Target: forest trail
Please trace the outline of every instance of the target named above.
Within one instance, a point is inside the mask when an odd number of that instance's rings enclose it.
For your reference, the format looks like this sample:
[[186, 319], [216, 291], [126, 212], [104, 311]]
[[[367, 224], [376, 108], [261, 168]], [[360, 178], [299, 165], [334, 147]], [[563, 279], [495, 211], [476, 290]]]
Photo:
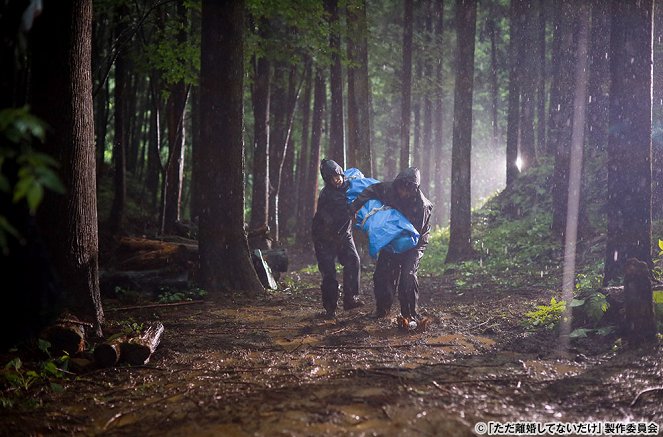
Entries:
[[210, 296], [201, 304], [132, 311], [121, 316], [143, 321], [161, 320], [166, 329], [160, 346], [147, 366], [100, 369], [66, 382], [64, 392], [47, 392], [42, 408], [0, 419], [2, 434], [25, 434], [224, 436], [377, 435], [470, 436], [476, 422], [579, 422], [598, 421], [663, 422], [661, 392], [644, 393], [634, 406], [630, 406], [641, 390], [662, 385], [663, 353], [660, 345], [648, 351], [594, 352], [587, 350], [572, 350], [569, 360], [560, 358], [555, 348], [555, 337], [548, 333], [529, 334], [521, 327], [522, 315], [542, 299], [533, 292], [492, 293], [485, 289], [457, 294], [448, 282], [437, 277], [421, 278], [422, 311], [433, 320], [425, 332], [409, 332], [398, 329], [392, 319], [372, 319], [374, 307], [369, 272], [363, 272], [363, 296], [368, 305], [349, 312], [339, 311], [337, 320], [323, 320], [318, 287], [319, 273], [302, 270], [286, 274], [281, 280], [285, 287], [254, 300], [239, 296]]

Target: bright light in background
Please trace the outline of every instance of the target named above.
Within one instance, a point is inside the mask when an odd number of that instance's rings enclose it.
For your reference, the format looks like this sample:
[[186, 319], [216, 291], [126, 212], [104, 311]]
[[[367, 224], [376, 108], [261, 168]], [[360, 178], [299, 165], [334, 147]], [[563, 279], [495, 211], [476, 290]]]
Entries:
[[522, 171], [523, 163], [522, 157], [518, 156], [515, 162], [515, 164], [519, 171]]

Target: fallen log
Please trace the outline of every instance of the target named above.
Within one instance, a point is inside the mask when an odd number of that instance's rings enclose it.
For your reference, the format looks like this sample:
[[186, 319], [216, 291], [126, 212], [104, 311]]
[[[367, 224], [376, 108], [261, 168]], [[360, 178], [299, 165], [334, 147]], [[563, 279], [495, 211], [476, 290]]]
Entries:
[[90, 324], [82, 322], [72, 315], [65, 315], [57, 320], [54, 325], [48, 327], [43, 330], [40, 337], [50, 343], [50, 354], [57, 355], [64, 353], [69, 354], [70, 356], [83, 351], [85, 344], [85, 326]]
[[134, 337], [120, 343], [120, 361], [135, 365], [143, 365], [147, 363], [159, 344], [164, 330], [164, 325], [160, 322], [151, 325], [142, 332], [138, 337]]
[[182, 272], [174, 271], [169, 268], [132, 271], [100, 271], [100, 289], [103, 295], [112, 295], [116, 287], [120, 287], [126, 290], [140, 290], [153, 293], [164, 287], [176, 290], [190, 288], [189, 272]]
[[151, 304], [143, 305], [129, 306], [114, 308], [110, 308], [105, 310], [106, 312], [117, 311], [121, 311], [139, 309], [157, 308], [178, 306], [196, 304], [206, 302], [202, 300], [194, 300], [192, 301], [188, 301], [168, 303], [158, 304]]
[[118, 339], [97, 345], [94, 350], [94, 359], [98, 367], [104, 367], [102, 368], [111, 367], [117, 365], [120, 359], [120, 344], [123, 339], [117, 338]]
[[147, 270], [158, 269], [166, 267], [175, 270], [187, 270], [189, 262], [194, 261], [197, 256], [197, 246], [194, 250], [188, 246], [171, 243], [164, 243], [156, 249], [145, 251], [140, 251], [134, 255], [129, 257], [118, 263], [117, 270]]

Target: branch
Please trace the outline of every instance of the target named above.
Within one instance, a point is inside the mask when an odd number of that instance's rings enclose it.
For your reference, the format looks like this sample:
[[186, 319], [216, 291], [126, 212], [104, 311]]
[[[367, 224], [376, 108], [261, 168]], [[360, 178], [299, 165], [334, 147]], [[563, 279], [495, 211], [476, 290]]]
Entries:
[[202, 303], [205, 301], [201, 300], [196, 300], [194, 301], [188, 301], [171, 303], [161, 304], [150, 304], [146, 305], [132, 306], [113, 308], [106, 310], [107, 312], [114, 311], [118, 311], [140, 309], [155, 308], [168, 307], [188, 305]]

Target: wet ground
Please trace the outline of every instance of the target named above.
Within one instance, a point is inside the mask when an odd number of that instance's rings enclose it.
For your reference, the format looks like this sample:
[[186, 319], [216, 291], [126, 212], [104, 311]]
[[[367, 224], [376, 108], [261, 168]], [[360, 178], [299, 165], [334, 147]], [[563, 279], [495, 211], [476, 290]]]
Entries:
[[161, 320], [166, 329], [160, 346], [146, 366], [99, 369], [65, 381], [63, 392], [44, 391], [41, 408], [0, 411], [0, 432], [4, 435], [64, 435], [281, 436], [348, 435], [471, 436], [477, 422], [598, 422], [663, 423], [663, 390], [642, 391], [663, 386], [663, 348], [660, 344], [644, 349], [612, 349], [598, 339], [573, 348], [565, 355], [559, 354], [555, 334], [527, 332], [522, 326], [523, 314], [550, 299], [550, 295], [524, 290], [497, 293], [485, 288], [460, 294], [453, 289], [449, 278], [421, 278], [421, 305], [432, 322], [423, 333], [398, 329], [393, 319], [372, 319], [374, 304], [368, 272], [363, 281], [365, 307], [348, 312], [339, 311], [337, 320], [324, 320], [321, 313], [317, 274], [298, 271], [281, 278], [282, 289], [253, 300], [240, 296], [208, 296], [204, 302], [190, 305], [107, 314], [116, 321], [130, 316], [140, 321]]

